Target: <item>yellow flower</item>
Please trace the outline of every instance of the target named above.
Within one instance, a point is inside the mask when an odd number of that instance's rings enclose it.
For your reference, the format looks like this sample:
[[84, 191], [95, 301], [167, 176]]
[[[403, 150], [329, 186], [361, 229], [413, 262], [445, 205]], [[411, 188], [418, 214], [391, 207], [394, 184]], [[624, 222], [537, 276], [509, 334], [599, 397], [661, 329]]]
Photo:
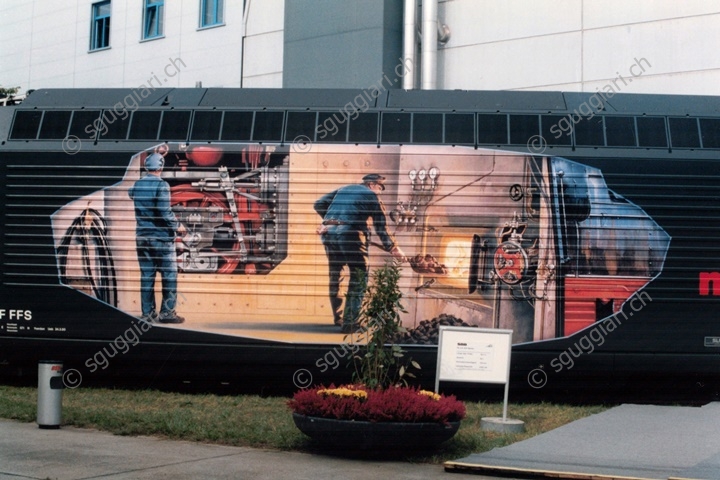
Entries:
[[363, 400], [367, 398], [367, 392], [360, 390], [353, 390], [349, 388], [341, 387], [342, 388], [326, 389], [317, 390], [317, 394], [321, 395], [326, 396], [330, 395], [340, 397], [353, 397], [358, 399]]
[[427, 396], [437, 401], [441, 399], [440, 395], [430, 391], [424, 390], [420, 390], [419, 389], [418, 394], [422, 395]]

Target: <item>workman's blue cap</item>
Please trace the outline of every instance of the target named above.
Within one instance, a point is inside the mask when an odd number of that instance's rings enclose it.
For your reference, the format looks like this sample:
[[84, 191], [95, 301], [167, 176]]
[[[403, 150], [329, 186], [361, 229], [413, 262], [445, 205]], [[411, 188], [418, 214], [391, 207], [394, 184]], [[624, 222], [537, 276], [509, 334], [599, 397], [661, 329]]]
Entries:
[[379, 174], [373, 173], [371, 174], [365, 175], [365, 176], [361, 178], [364, 183], [376, 183], [380, 186], [383, 191], [385, 190], [384, 181], [385, 183], [385, 177]]
[[161, 170], [164, 165], [164, 158], [159, 153], [155, 153], [146, 158], [144, 167], [148, 171], [154, 171]]

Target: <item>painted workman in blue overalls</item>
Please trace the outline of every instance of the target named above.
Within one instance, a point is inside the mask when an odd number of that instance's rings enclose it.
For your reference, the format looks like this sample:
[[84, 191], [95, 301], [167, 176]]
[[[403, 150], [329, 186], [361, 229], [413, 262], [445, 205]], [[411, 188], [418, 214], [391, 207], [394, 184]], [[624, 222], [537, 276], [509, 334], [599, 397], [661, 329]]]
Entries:
[[[142, 319], [149, 322], [172, 323], [182, 323], [185, 319], [177, 315], [175, 310], [177, 299], [177, 256], [175, 248], [175, 232], [182, 236], [186, 230], [184, 226], [178, 222], [170, 206], [170, 186], [161, 177], [165, 159], [159, 154], [155, 153], [146, 158], [144, 167], [148, 173], [137, 181], [129, 191], [129, 196], [134, 200], [136, 220], [136, 246], [141, 275], [141, 291]], [[159, 315], [156, 310], [155, 293], [155, 279], [159, 272], [162, 283], [162, 302]]]
[[[329, 261], [329, 290], [330, 304], [336, 325], [341, 325], [343, 334], [357, 331], [357, 320], [367, 286], [369, 229], [368, 220], [372, 219], [374, 228], [383, 248], [401, 262], [405, 257], [392, 235], [388, 233], [385, 209], [378, 195], [384, 190], [385, 177], [378, 174], [368, 174], [362, 178], [363, 184], [347, 185], [325, 195], [315, 202], [314, 209], [322, 217], [323, 221], [317, 232], [321, 237]], [[348, 267], [350, 274], [347, 297], [343, 310], [343, 301], [339, 294], [341, 273], [344, 266]]]

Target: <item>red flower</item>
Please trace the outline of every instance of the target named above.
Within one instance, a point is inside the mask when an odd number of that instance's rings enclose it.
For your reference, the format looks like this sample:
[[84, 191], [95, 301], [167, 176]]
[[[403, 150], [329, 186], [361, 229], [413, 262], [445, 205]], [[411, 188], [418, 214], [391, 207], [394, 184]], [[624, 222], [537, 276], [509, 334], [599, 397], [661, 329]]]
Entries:
[[[444, 423], [459, 421], [465, 416], [465, 405], [453, 396], [436, 396], [429, 392], [407, 387], [391, 387], [386, 389], [370, 390], [358, 385], [349, 385], [336, 388], [332, 384], [329, 388], [317, 387], [297, 392], [288, 403], [293, 412], [308, 416], [346, 420], [381, 422], [402, 422], [417, 423], [421, 422]], [[353, 394], [358, 390], [366, 392], [368, 396]]]

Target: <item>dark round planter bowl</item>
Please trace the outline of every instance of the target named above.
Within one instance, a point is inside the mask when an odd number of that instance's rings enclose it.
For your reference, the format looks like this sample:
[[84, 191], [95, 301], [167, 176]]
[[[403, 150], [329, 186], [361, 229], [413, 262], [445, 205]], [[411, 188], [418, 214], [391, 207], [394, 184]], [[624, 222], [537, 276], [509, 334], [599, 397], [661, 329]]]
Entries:
[[395, 450], [400, 449], [405, 450], [409, 449], [420, 450], [435, 447], [453, 437], [459, 429], [460, 422], [451, 422], [446, 425], [437, 423], [374, 422], [342, 420], [313, 417], [293, 413], [293, 419], [299, 430], [317, 442], [334, 449], [366, 450], [391, 449]]

